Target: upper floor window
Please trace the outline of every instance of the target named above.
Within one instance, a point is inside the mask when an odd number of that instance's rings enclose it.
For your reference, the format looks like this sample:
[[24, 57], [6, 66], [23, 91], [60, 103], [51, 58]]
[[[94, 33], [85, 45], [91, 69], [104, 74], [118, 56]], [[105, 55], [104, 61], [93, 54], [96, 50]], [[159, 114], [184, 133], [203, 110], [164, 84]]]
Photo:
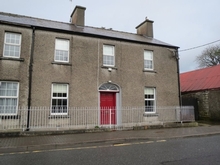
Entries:
[[68, 104], [68, 84], [52, 84], [52, 114], [67, 114]]
[[19, 58], [20, 56], [21, 40], [21, 34], [15, 33], [6, 32], [5, 35], [4, 46], [4, 50], [3, 55], [4, 57], [8, 57]]
[[144, 53], [144, 69], [147, 70], [153, 70], [154, 68], [154, 67], [153, 64], [154, 66], [153, 61], [153, 51], [151, 51], [145, 50]]
[[56, 39], [55, 44], [55, 61], [60, 62], [69, 62], [69, 40], [61, 39]]
[[105, 66], [109, 66], [114, 67], [115, 65], [115, 55], [114, 46], [110, 45], [103, 45], [103, 65]]
[[155, 112], [155, 108], [156, 104], [155, 102], [156, 102], [155, 92], [155, 88], [148, 88], [146, 87], [144, 91], [145, 97], [145, 112]]
[[0, 115], [15, 115], [17, 112], [18, 103], [18, 99], [19, 83], [18, 82], [14, 82], [0, 81]]

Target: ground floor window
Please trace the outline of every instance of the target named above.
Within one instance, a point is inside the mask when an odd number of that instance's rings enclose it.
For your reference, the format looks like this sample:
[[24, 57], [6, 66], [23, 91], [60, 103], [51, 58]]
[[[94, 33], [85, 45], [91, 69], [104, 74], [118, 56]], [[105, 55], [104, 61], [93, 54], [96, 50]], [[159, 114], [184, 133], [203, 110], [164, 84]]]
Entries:
[[155, 104], [156, 106], [155, 101], [156, 103], [155, 92], [155, 88], [153, 88], [145, 87], [144, 93], [145, 95], [145, 112], [155, 112], [156, 108], [155, 110]]
[[15, 115], [17, 112], [18, 102], [19, 84], [18, 82], [14, 82], [0, 81], [0, 115]]
[[55, 114], [67, 114], [68, 106], [68, 84], [52, 84], [52, 112], [50, 113]]

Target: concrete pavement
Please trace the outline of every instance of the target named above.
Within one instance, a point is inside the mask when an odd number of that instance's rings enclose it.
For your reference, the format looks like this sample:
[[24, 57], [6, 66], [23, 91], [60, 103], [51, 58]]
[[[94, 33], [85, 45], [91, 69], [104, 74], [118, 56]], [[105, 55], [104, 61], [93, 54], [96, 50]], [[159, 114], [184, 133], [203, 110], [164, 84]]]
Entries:
[[213, 135], [220, 134], [220, 125], [204, 124], [200, 123], [198, 127], [190, 127], [174, 128], [152, 129], [142, 130], [120, 131], [112, 131], [108, 132], [88, 133], [69, 134], [51, 135], [35, 136], [15, 137], [0, 137], [0, 153], [11, 152], [27, 151], [55, 149], [86, 145], [94, 145], [98, 143], [112, 143], [112, 144], [116, 143], [120, 143], [138, 140], [159, 140], [172, 138], [176, 138], [193, 137]]

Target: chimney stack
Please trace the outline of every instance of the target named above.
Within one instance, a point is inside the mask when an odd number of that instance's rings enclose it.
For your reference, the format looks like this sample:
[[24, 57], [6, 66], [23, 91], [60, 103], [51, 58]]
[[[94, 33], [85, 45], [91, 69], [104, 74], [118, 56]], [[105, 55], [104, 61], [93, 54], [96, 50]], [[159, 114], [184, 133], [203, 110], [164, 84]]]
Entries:
[[70, 22], [76, 25], [83, 26], [85, 26], [85, 12], [86, 8], [81, 6], [76, 6], [71, 15]]
[[144, 35], [148, 37], [154, 38], [153, 37], [153, 22], [155, 22], [148, 19], [147, 20], [147, 16], [145, 20], [145, 21], [141, 23], [141, 24], [136, 27], [137, 31], [137, 34]]

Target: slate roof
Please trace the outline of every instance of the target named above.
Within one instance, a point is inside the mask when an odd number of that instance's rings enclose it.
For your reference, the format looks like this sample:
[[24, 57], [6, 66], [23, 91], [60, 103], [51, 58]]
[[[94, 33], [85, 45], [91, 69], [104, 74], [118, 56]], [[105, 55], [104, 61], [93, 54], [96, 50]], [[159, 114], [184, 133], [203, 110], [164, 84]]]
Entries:
[[181, 92], [183, 93], [197, 91], [209, 90], [216, 89], [220, 89], [220, 65], [218, 65], [216, 66], [210, 67], [192, 71], [183, 73], [181, 74], [180, 75]]
[[153, 38], [148, 37], [146, 36], [123, 32], [111, 30], [110, 29], [98, 28], [91, 27], [87, 26], [79, 26], [69, 23], [60, 22], [42, 19], [25, 16], [6, 13], [0, 12], [0, 23], [8, 24], [12, 24], [22, 26], [33, 27], [47, 29], [69, 33], [73, 33], [83, 35], [88, 35], [96, 37], [101, 37], [110, 38], [132, 42], [146, 43], [147, 44], [163, 46], [173, 48], [178, 48], [177, 46], [171, 45]]

